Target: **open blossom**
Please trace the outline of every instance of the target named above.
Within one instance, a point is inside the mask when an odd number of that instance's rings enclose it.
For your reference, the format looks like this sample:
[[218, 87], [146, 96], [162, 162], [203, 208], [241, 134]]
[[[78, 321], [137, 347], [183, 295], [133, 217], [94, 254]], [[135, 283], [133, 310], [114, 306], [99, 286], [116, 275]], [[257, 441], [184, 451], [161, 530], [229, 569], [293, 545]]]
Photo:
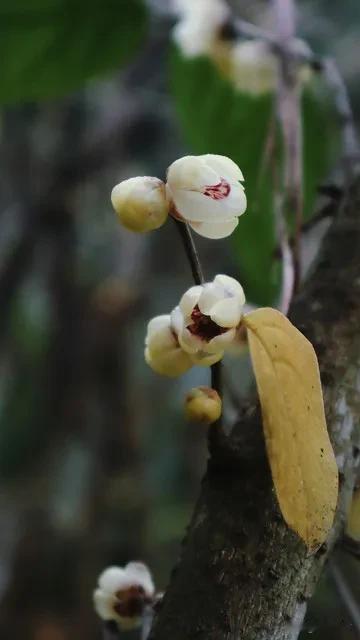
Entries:
[[210, 54], [218, 38], [221, 29], [229, 17], [230, 13], [229, 8], [224, 0], [175, 0], [175, 9], [180, 19], [173, 31], [173, 38], [185, 57], [192, 57]]
[[205, 237], [214, 239], [223, 238], [230, 235], [238, 225], [238, 217], [245, 212], [247, 204], [244, 188], [241, 183], [244, 179], [242, 172], [235, 162], [224, 156], [213, 154], [206, 154], [199, 156], [187, 156], [175, 161], [168, 168], [166, 189], [172, 215], [189, 224], [197, 233]]
[[130, 562], [124, 568], [120, 567], [109, 567], [101, 574], [98, 580], [98, 587], [93, 593], [94, 606], [97, 613], [103, 621], [115, 621], [121, 630], [127, 630], [138, 627], [141, 623], [141, 618], [145, 607], [153, 601], [155, 589], [149, 569], [142, 562]]
[[112, 203], [121, 223], [129, 230], [137, 232], [147, 232], [158, 228], [164, 224], [168, 216], [168, 206], [165, 195], [165, 185], [161, 180], [155, 177], [145, 176], [131, 178], [120, 183], [113, 188], [111, 196]]
[[193, 363], [189, 355], [181, 348], [174, 328], [172, 324], [170, 315], [163, 315], [153, 318], [148, 324], [145, 342], [145, 359], [147, 363], [155, 372], [165, 376], [174, 377], [181, 375], [191, 368]]
[[225, 275], [217, 275], [212, 283], [191, 287], [182, 297], [179, 305], [171, 314], [172, 322], [177, 334], [179, 343], [183, 350], [190, 355], [194, 363], [201, 362], [215, 358], [212, 364], [222, 358], [225, 351], [231, 347], [236, 338], [238, 327], [242, 318], [245, 299], [243, 288], [235, 279]]

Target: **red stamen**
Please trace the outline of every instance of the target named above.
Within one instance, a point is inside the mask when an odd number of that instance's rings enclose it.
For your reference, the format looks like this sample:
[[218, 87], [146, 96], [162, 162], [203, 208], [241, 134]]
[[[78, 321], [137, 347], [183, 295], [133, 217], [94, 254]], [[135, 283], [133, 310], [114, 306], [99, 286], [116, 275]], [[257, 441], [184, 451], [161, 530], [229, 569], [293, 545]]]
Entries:
[[222, 334], [227, 331], [227, 329], [219, 326], [211, 319], [211, 317], [202, 313], [197, 304], [193, 310], [191, 316], [192, 323], [186, 327], [193, 334], [205, 341], [208, 342], [215, 337]]
[[116, 594], [117, 601], [114, 607], [115, 612], [120, 616], [128, 618], [138, 617], [142, 614], [145, 604], [149, 601], [142, 586], [138, 585], [135, 585], [123, 590], [119, 590]]
[[230, 184], [222, 177], [221, 180], [218, 184], [206, 186], [203, 191], [203, 194], [215, 200], [221, 200], [227, 198], [231, 190]]

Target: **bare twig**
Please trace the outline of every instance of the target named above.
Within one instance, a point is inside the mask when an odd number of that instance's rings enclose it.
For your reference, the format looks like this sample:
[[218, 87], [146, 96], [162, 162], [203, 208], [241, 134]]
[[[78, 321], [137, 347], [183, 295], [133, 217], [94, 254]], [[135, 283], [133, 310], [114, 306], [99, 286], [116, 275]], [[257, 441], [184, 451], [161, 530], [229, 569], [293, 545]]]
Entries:
[[293, 0], [274, 0], [274, 8], [276, 5], [276, 23], [279, 27], [278, 33], [274, 34], [251, 23], [233, 17], [226, 26], [223, 35], [234, 38], [241, 37], [261, 40], [269, 45], [269, 50], [278, 56], [280, 60], [295, 65], [307, 64], [313, 71], [322, 73], [329, 87], [334, 92], [335, 105], [342, 129], [343, 147], [343, 152], [348, 179], [354, 175], [354, 160], [359, 161], [360, 153], [352, 109], [345, 83], [334, 60], [330, 58], [322, 59], [313, 52], [309, 46], [299, 47], [295, 35], [295, 13]]
[[282, 129], [284, 144], [284, 166], [283, 187], [285, 192], [284, 207], [281, 217], [286, 218], [285, 211], [295, 215], [295, 229], [293, 251], [294, 281], [294, 291], [298, 291], [301, 275], [301, 239], [303, 196], [303, 161], [302, 138], [302, 125], [300, 95], [297, 79], [298, 71], [298, 62], [286, 54], [288, 45], [295, 37], [295, 10], [293, 0], [273, 0], [275, 21], [277, 26], [277, 34], [279, 43], [283, 45], [283, 51], [279, 55], [280, 65], [278, 87], [278, 114]]
[[283, 208], [281, 204], [281, 194], [274, 198], [276, 199], [275, 206], [277, 231], [282, 259], [282, 276], [281, 293], [279, 305], [280, 311], [285, 315], [287, 315], [289, 310], [294, 291], [295, 279], [295, 274], [293, 253], [291, 249], [286, 228], [286, 223], [283, 216]]
[[337, 66], [335, 61], [331, 58], [326, 58], [323, 63], [323, 72], [328, 84], [329, 88], [333, 91], [336, 108], [342, 130], [343, 155], [348, 182], [354, 176], [356, 171], [354, 165], [355, 161], [359, 162], [360, 158], [360, 153], [359, 142], [357, 137], [352, 108], [345, 83]]
[[199, 257], [194, 241], [191, 231], [188, 225], [180, 221], [173, 218], [178, 231], [181, 238], [186, 255], [190, 265], [193, 277], [195, 284], [199, 285], [204, 283], [204, 277]]

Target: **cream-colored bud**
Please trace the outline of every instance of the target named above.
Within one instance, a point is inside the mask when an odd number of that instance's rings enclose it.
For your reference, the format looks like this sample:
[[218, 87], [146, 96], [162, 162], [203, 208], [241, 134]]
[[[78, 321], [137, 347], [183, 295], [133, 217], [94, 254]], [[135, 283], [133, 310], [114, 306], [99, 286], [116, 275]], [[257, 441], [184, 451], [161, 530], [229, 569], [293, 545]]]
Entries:
[[222, 401], [218, 393], [214, 389], [204, 386], [199, 386], [190, 390], [187, 395], [185, 401], [185, 414], [188, 421], [210, 425], [215, 422], [220, 418], [222, 411]]
[[157, 229], [163, 225], [167, 219], [169, 207], [165, 193], [165, 185], [161, 180], [155, 177], [144, 176], [140, 177], [131, 178], [120, 183], [113, 188], [111, 195], [111, 199], [114, 209], [118, 216], [121, 223], [129, 230], [142, 233]]

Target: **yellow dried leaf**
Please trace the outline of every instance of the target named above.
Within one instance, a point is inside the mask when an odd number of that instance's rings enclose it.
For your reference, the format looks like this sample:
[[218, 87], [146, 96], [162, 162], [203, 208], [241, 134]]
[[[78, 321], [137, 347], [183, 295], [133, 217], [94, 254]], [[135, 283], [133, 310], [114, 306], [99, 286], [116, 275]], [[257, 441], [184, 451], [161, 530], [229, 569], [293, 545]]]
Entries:
[[327, 430], [317, 357], [311, 344], [282, 313], [271, 308], [262, 308], [248, 314], [243, 318], [248, 331], [249, 346], [261, 404], [267, 451], [278, 501], [285, 521], [302, 539], [309, 549], [315, 550], [325, 540], [333, 523], [338, 493], [338, 472], [335, 458]]
[[360, 542], [360, 489], [354, 490], [354, 492], [348, 516], [346, 528], [346, 534], [350, 537], [357, 542]]

